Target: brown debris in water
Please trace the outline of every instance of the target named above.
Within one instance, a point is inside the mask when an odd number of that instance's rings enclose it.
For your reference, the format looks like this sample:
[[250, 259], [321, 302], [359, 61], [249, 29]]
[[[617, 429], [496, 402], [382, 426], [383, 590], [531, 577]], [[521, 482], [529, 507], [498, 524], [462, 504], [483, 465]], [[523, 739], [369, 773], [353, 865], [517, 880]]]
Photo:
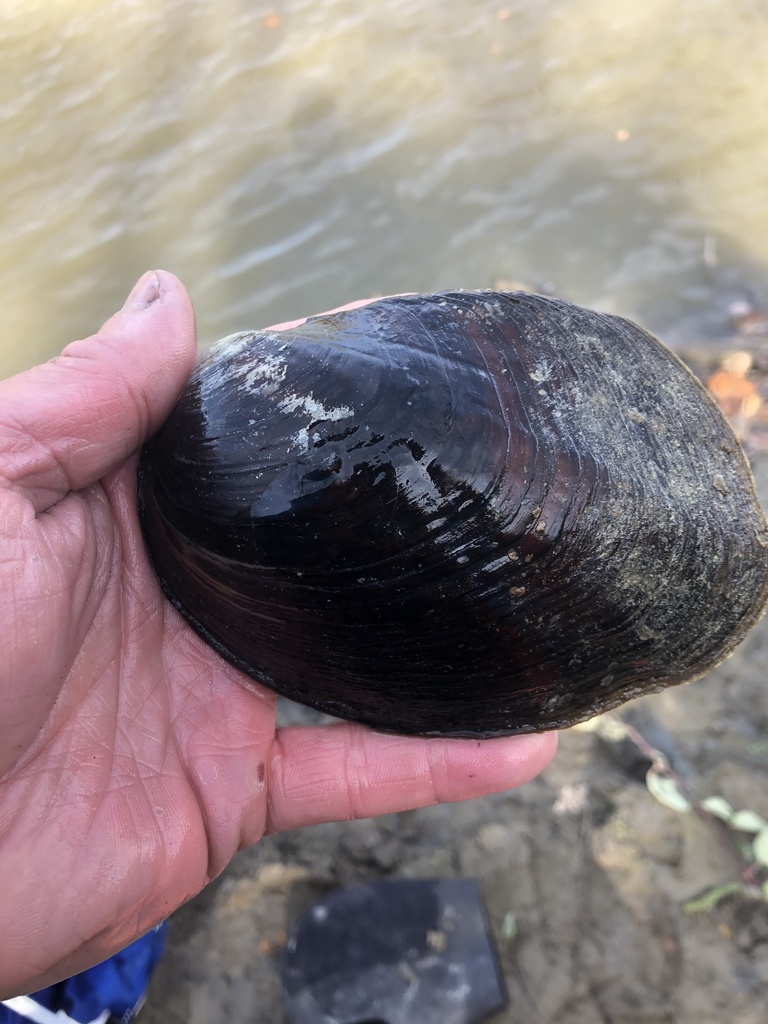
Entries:
[[768, 451], [768, 371], [757, 366], [751, 354], [745, 351], [738, 351], [723, 359], [720, 365], [706, 380], [706, 385], [723, 413], [729, 420], [739, 440], [753, 451]]

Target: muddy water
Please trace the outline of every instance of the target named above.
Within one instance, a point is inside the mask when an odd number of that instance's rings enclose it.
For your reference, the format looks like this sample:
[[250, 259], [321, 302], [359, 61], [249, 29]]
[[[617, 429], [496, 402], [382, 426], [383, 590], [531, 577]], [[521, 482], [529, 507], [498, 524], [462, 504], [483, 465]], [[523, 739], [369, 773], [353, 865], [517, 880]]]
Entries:
[[196, 301], [202, 343], [244, 327], [285, 320], [370, 294], [521, 281], [636, 318], [674, 340], [727, 332], [727, 304], [768, 287], [768, 5], [764, 0], [460, 0], [274, 0], [272, 6], [239, 0], [3, 0], [0, 16], [0, 287], [3, 298], [0, 369], [4, 375], [50, 355], [109, 315], [144, 268], [163, 266], [182, 276]]

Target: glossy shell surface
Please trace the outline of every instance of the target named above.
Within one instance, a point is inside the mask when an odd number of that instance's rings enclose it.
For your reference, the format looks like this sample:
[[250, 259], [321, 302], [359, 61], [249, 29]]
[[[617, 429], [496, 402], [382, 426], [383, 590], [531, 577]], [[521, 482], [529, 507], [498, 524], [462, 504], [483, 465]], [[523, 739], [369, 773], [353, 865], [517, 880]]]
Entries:
[[204, 354], [169, 420], [145, 448], [138, 477], [142, 523], [152, 562], [171, 601], [216, 651], [260, 682], [299, 702], [382, 729], [408, 733], [483, 736], [567, 726], [643, 693], [696, 677], [723, 658], [761, 615], [768, 587], [766, 525], [744, 456], [717, 407], [687, 369], [656, 339], [632, 323], [557, 300], [523, 293], [459, 292], [388, 298], [354, 310], [312, 318], [298, 328], [233, 335]]

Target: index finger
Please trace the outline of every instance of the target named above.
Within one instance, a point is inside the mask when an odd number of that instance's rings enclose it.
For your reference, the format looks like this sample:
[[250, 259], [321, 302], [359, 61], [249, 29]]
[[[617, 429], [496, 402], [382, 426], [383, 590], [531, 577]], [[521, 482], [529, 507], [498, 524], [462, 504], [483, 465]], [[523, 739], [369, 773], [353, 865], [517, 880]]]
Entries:
[[556, 733], [531, 734], [484, 740], [419, 738], [374, 732], [361, 726], [345, 723], [316, 727], [288, 727], [278, 730], [267, 768], [269, 800], [267, 832], [276, 832], [321, 822], [364, 818], [441, 803], [464, 800], [518, 787], [539, 774], [553, 758], [557, 744]]

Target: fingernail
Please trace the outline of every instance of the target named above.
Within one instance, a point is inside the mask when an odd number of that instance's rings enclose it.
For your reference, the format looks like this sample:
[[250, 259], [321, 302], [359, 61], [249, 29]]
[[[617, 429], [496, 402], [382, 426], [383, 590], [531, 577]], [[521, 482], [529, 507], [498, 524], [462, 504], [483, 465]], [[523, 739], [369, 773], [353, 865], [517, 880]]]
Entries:
[[159, 296], [160, 287], [157, 275], [153, 270], [146, 273], [139, 279], [129, 295], [122, 310], [144, 310], [155, 301]]

